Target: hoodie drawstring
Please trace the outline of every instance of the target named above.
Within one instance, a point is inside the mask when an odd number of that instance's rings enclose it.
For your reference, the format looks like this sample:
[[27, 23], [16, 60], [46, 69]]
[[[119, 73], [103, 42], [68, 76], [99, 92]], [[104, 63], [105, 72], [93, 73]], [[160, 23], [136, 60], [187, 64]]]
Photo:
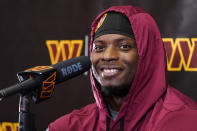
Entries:
[[[110, 120], [107, 116], [106, 119], [106, 131], [110, 131]], [[120, 121], [120, 131], [124, 131], [124, 119], [123, 117]]]
[[106, 119], [106, 131], [110, 131], [110, 120], [107, 116]]
[[124, 131], [124, 119], [123, 117], [120, 121], [120, 131]]

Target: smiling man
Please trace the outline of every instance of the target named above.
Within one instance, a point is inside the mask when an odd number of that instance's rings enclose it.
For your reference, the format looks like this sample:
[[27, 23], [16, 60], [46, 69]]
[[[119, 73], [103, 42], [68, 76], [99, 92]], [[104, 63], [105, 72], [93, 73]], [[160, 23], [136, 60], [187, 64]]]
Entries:
[[90, 71], [92, 87], [93, 92], [96, 102], [85, 107], [79, 110], [75, 110], [71, 113], [64, 116], [58, 119], [49, 125], [49, 131], [187, 131], [196, 131], [197, 127], [196, 123], [197, 117], [197, 106], [195, 102], [175, 89], [169, 86], [166, 82], [166, 56], [160, 33], [156, 24], [152, 17], [147, 13], [140, 9], [132, 6], [116, 6], [108, 9], [103, 12], [93, 21], [92, 25], [90, 49], [90, 55], [92, 63], [92, 67]]

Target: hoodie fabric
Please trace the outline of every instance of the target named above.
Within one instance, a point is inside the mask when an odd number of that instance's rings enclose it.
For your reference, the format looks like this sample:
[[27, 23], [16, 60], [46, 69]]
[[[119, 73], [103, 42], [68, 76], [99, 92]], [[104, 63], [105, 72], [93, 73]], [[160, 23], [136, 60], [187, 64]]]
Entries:
[[113, 11], [122, 13], [126, 15], [130, 21], [132, 30], [133, 30], [138, 50], [139, 57], [137, 70], [132, 85], [121, 107], [116, 120], [114, 121], [110, 115], [107, 107], [102, 96], [96, 86], [91, 69], [90, 70], [92, 89], [96, 102], [85, 107], [79, 110], [75, 110], [71, 113], [61, 117], [49, 125], [49, 131], [122, 131], [186, 131], [197, 131], [197, 104], [189, 98], [170, 86], [166, 82], [166, 56], [160, 33], [156, 24], [152, 17], [147, 13], [139, 8], [131, 6], [114, 6], [104, 11], [93, 21], [91, 34], [90, 53], [91, 56], [92, 45], [94, 36], [94, 31], [97, 26], [99, 20], [106, 12]]

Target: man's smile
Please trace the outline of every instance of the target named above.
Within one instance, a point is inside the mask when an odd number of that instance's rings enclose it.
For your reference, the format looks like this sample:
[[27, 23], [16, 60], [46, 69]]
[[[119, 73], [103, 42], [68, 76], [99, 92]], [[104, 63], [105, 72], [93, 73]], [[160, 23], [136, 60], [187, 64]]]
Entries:
[[117, 75], [121, 72], [121, 70], [116, 68], [105, 68], [101, 70], [101, 76], [105, 78], [112, 77], [116, 76]]

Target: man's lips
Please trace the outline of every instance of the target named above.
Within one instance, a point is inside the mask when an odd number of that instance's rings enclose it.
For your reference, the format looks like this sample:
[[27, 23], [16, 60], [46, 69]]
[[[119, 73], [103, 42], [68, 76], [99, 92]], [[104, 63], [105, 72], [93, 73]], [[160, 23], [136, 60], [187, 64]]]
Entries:
[[101, 76], [105, 78], [115, 77], [115, 76], [119, 74], [122, 70], [120, 67], [102, 67], [100, 71], [101, 71]]
[[119, 72], [119, 70], [115, 69], [103, 69], [102, 74], [101, 72], [101, 76], [105, 78], [106, 77], [111, 77], [116, 76]]

